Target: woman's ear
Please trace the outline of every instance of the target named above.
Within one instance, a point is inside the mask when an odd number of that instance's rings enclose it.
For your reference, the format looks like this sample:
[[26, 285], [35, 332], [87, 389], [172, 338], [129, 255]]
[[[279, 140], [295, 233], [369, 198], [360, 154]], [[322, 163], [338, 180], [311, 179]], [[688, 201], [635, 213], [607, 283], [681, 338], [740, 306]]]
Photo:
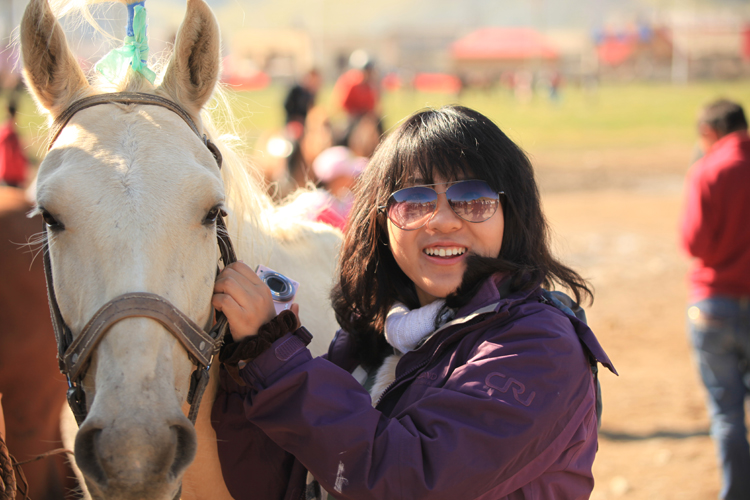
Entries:
[[382, 244], [387, 247], [389, 242], [389, 236], [387, 226], [387, 222], [381, 226], [379, 223], [376, 230], [378, 233], [378, 242]]

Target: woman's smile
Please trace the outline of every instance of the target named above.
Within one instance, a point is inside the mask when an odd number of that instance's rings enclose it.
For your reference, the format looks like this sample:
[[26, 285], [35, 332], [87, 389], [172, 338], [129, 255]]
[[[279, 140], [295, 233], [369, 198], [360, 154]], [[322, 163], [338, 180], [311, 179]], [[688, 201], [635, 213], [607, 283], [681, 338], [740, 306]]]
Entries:
[[466, 247], [460, 246], [433, 246], [431, 247], [426, 247], [423, 251], [426, 255], [440, 258], [441, 260], [450, 259], [453, 257], [461, 256], [465, 254], [467, 251]]

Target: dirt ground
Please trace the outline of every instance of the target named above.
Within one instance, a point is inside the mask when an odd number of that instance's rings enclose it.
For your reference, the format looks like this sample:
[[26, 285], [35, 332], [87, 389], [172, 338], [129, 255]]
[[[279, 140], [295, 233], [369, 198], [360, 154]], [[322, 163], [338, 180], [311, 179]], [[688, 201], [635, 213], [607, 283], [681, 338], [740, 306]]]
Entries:
[[598, 455], [594, 467], [596, 484], [592, 500], [627, 499], [684, 500], [717, 498], [720, 483], [712, 442], [708, 434], [709, 421], [705, 407], [703, 388], [697, 374], [685, 329], [686, 280], [688, 261], [678, 247], [677, 225], [682, 202], [683, 179], [693, 151], [668, 146], [634, 151], [607, 151], [590, 154], [588, 164], [583, 154], [539, 154], [534, 158], [547, 216], [553, 229], [557, 254], [594, 284], [596, 300], [587, 310], [589, 323], [620, 373], [619, 377], [600, 371], [604, 406]]

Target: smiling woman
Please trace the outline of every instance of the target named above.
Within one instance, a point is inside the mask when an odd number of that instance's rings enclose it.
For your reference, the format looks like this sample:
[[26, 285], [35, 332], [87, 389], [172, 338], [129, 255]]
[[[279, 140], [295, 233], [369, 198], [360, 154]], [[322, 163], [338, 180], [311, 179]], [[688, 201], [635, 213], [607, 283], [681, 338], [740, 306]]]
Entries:
[[[411, 308], [421, 305], [415, 284], [431, 281], [430, 269], [443, 273], [458, 272], [449, 285], [439, 292], [439, 298], [448, 298], [449, 306], [456, 308], [473, 295], [472, 288], [481, 284], [488, 274], [503, 273], [514, 286], [533, 287], [539, 284], [549, 288], [555, 281], [571, 290], [577, 303], [592, 295], [583, 279], [552, 256], [548, 244], [548, 232], [532, 167], [525, 153], [484, 115], [465, 107], [451, 106], [417, 113], [408, 119], [383, 142], [360, 181], [358, 203], [352, 213], [352, 221], [343, 250], [341, 287], [335, 303], [348, 331], [375, 333], [383, 324], [394, 295]], [[411, 248], [414, 252], [413, 266], [424, 266], [424, 270], [412, 272], [412, 266], [402, 266], [400, 260]], [[440, 260], [440, 253], [451, 249], [466, 250], [458, 259]], [[419, 198], [420, 215], [408, 214], [416, 205], [405, 203]], [[412, 238], [415, 244], [404, 247], [399, 242]], [[461, 208], [459, 202], [472, 201], [471, 207]], [[360, 272], [371, 267], [379, 269], [377, 273]], [[372, 207], [383, 207], [378, 214]]]
[[[593, 334], [558, 298], [564, 298], [573, 309], [590, 293], [584, 279], [552, 257], [533, 170], [525, 154], [486, 117], [470, 109], [455, 106], [423, 111], [408, 118], [380, 145], [356, 187], [356, 197], [341, 254], [333, 303], [341, 329], [329, 348], [327, 359], [312, 358], [305, 346], [311, 335], [289, 312], [233, 338], [212, 417], [219, 438], [223, 472], [229, 490], [238, 498], [259, 487], [247, 473], [268, 458], [242, 453], [246, 443], [269, 438], [287, 455], [279, 454], [277, 485], [263, 498], [322, 498], [328, 490], [338, 499], [454, 499], [587, 498], [593, 489], [592, 465], [597, 447], [597, 361], [615, 371]], [[239, 279], [229, 294], [239, 303], [255, 304], [246, 313], [228, 321], [242, 323], [270, 319], [272, 305], [250, 280]], [[541, 289], [555, 283], [568, 287], [576, 301]]]

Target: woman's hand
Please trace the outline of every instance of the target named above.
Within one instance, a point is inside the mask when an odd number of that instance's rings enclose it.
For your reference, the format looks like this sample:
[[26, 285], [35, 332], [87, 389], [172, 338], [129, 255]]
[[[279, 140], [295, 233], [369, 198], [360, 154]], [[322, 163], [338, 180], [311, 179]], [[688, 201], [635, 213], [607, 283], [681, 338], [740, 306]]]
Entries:
[[216, 280], [212, 302], [214, 308], [224, 313], [230, 325], [232, 336], [236, 342], [248, 336], [256, 335], [260, 327], [275, 317], [276, 313], [270, 290], [260, 279], [251, 268], [242, 262], [235, 262], [224, 268]]

